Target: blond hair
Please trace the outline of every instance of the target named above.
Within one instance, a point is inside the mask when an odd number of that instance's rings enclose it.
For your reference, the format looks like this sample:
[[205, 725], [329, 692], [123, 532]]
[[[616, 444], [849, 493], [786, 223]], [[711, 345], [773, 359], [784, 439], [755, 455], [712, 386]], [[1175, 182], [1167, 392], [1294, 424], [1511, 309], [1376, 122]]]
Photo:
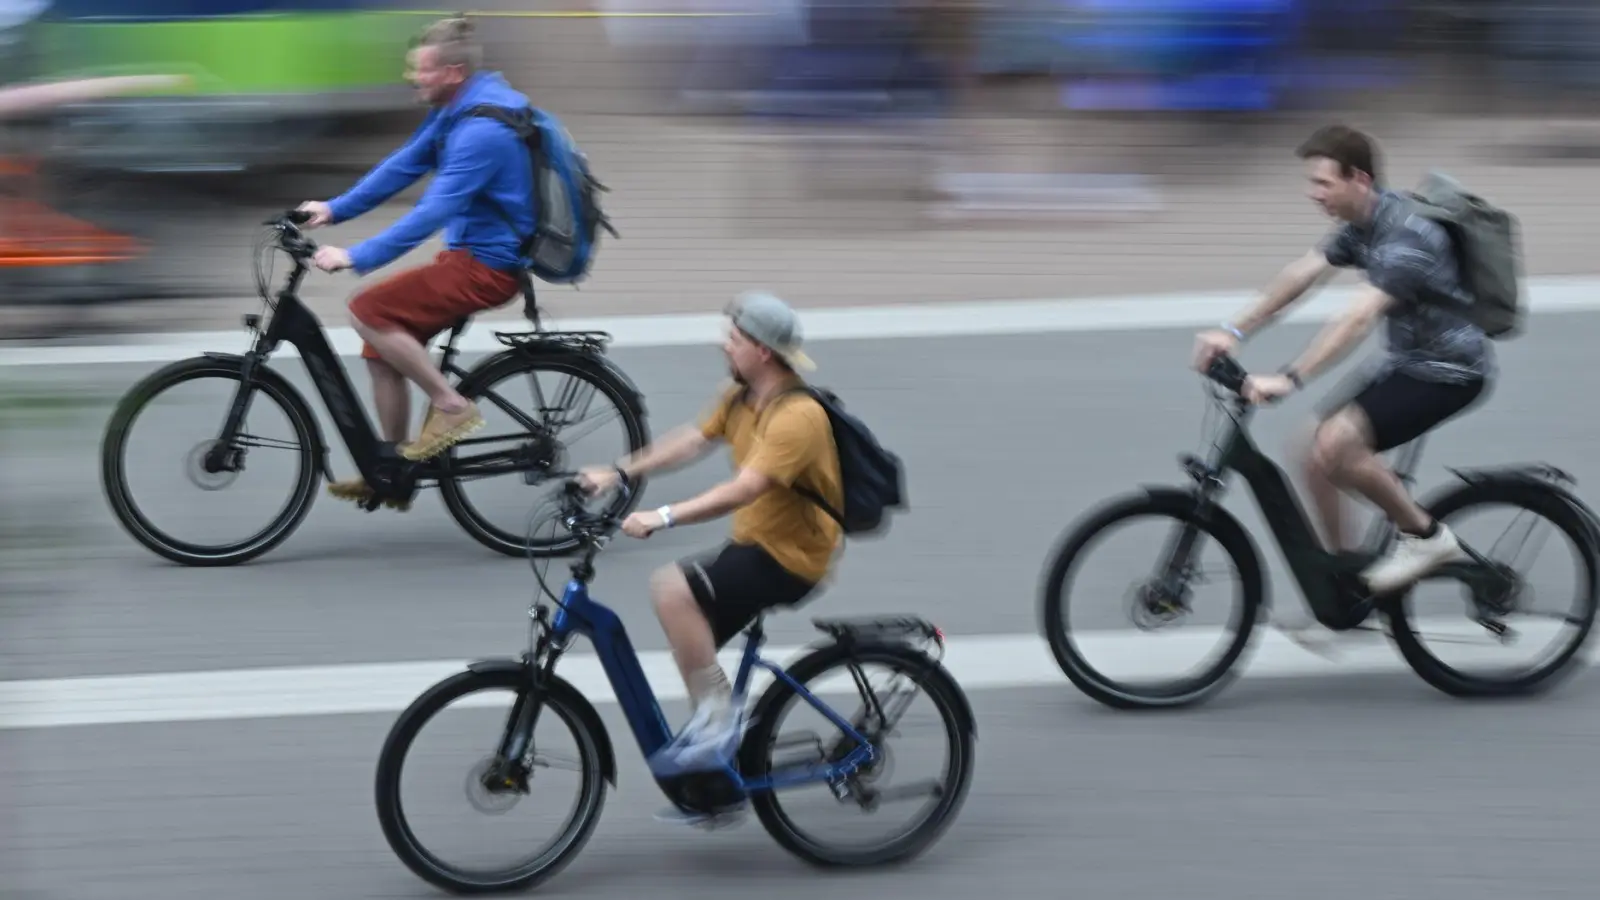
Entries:
[[473, 24], [463, 14], [434, 22], [425, 29], [415, 43], [416, 47], [432, 47], [438, 50], [440, 64], [446, 66], [463, 66], [469, 75], [482, 67], [482, 49], [475, 38]]

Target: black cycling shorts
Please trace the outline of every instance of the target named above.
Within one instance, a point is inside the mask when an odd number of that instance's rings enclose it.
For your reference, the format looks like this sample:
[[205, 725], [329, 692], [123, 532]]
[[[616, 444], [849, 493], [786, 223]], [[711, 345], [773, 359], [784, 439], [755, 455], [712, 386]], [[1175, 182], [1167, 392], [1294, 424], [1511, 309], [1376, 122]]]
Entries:
[[[1481, 399], [1487, 383], [1481, 379], [1466, 383], [1449, 383], [1426, 381], [1398, 372], [1389, 372], [1370, 381], [1346, 401], [1362, 410], [1370, 424], [1374, 452], [1381, 453], [1411, 442], [1467, 409]], [[1328, 407], [1330, 414], [1343, 406], [1342, 402]]]
[[716, 645], [719, 649], [752, 623], [760, 613], [778, 606], [796, 606], [808, 598], [816, 586], [784, 568], [760, 546], [729, 542], [715, 552], [685, 559], [679, 563], [695, 600], [711, 625]]

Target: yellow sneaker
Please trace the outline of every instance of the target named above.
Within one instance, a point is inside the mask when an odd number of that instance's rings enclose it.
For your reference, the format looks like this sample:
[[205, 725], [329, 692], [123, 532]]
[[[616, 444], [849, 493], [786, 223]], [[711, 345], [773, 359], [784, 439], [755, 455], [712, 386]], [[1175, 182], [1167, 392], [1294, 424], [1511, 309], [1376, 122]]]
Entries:
[[[373, 494], [372, 490], [363, 479], [355, 478], [332, 482], [327, 487], [329, 494], [338, 499], [358, 503], [370, 499]], [[411, 507], [411, 501], [385, 500], [383, 505], [388, 508], [403, 512], [408, 511]]]
[[436, 456], [483, 427], [485, 421], [475, 404], [469, 402], [466, 408], [458, 412], [448, 413], [431, 406], [417, 439], [400, 447], [399, 451], [404, 458], [413, 461], [422, 461]]

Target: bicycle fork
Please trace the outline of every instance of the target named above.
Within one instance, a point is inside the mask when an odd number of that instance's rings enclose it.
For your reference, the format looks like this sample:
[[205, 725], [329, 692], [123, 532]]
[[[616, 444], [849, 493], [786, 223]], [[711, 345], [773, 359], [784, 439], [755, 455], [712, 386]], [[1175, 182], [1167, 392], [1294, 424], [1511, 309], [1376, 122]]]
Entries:
[[553, 670], [564, 648], [553, 646], [547, 628], [547, 613], [542, 606], [530, 612], [530, 627], [536, 635], [532, 651], [525, 657], [529, 677], [524, 690], [518, 693], [508, 717], [490, 767], [483, 775], [483, 786], [492, 793], [512, 792], [525, 793], [529, 790], [528, 777], [536, 750], [533, 735], [542, 709], [546, 678]]
[[243, 359], [239, 384], [220, 431], [212, 446], [204, 456], [203, 467], [208, 474], [239, 471], [242, 467], [244, 450], [235, 444], [248, 412], [255, 386], [254, 371], [261, 358], [259, 351], [253, 348]]

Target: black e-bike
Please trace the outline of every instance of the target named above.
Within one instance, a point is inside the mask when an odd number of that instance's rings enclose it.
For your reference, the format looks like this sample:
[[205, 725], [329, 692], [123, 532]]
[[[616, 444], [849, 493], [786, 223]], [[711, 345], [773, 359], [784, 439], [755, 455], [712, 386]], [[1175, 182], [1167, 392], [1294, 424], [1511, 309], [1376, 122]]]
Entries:
[[[370, 493], [360, 504], [369, 512], [386, 503], [408, 504], [421, 487], [436, 485], [452, 518], [476, 541], [507, 556], [558, 557], [579, 548], [574, 537], [529, 547], [525, 534], [495, 525], [462, 492], [464, 481], [516, 474], [527, 484], [558, 483], [573, 473], [564, 471], [566, 443], [558, 437], [576, 415], [586, 418], [597, 396], [614, 407], [623, 424], [630, 453], [649, 443], [645, 405], [639, 389], [604, 352], [612, 337], [604, 332], [547, 331], [541, 327], [531, 285], [524, 282], [525, 314], [535, 327], [530, 331], [494, 331], [495, 338], [504, 347], [465, 371], [455, 363], [456, 345], [469, 320], [455, 322], [443, 343], [439, 365], [463, 397], [504, 410], [515, 422], [516, 434], [470, 437], [429, 461], [410, 462], [377, 435], [344, 368], [316, 316], [297, 295], [317, 246], [300, 230], [309, 214], [293, 211], [268, 219], [265, 239], [257, 245], [257, 285], [268, 315], [246, 314], [244, 324], [256, 337], [246, 354], [208, 352], [164, 366], [133, 385], [113, 411], [101, 448], [102, 482], [116, 519], [137, 542], [163, 557], [190, 566], [225, 566], [252, 560], [279, 545], [303, 522], [316, 495], [319, 475], [333, 481], [322, 431], [305, 398], [268, 360], [283, 341], [294, 345]], [[192, 448], [187, 458], [187, 475], [203, 490], [227, 487], [242, 472], [252, 449], [286, 449], [296, 456], [297, 476], [287, 501], [263, 528], [241, 539], [209, 545], [181, 540], [159, 529], [132, 499], [128, 481], [127, 443], [131, 428], [152, 400], [175, 387], [205, 378], [234, 382], [232, 403], [224, 412], [215, 436]], [[246, 420], [255, 403], [276, 405], [293, 427], [294, 443], [250, 435]], [[283, 288], [272, 294], [260, 258], [275, 249], [288, 255], [294, 265]], [[524, 410], [500, 396], [495, 387], [525, 375], [534, 386], [534, 409]], [[564, 376], [563, 386], [548, 398], [539, 387], [540, 371]], [[473, 453], [484, 444], [500, 444], [500, 450]], [[637, 503], [638, 490], [617, 503]]]
[[[1148, 486], [1089, 511], [1062, 536], [1046, 566], [1040, 596], [1041, 628], [1059, 667], [1074, 685], [1097, 702], [1120, 709], [1186, 706], [1205, 700], [1229, 684], [1266, 608], [1267, 582], [1257, 547], [1241, 523], [1220, 504], [1229, 473], [1239, 473], [1252, 493], [1314, 617], [1333, 632], [1363, 628], [1376, 611], [1386, 620], [1389, 635], [1409, 668], [1434, 688], [1455, 696], [1502, 696], [1528, 693], [1551, 685], [1573, 669], [1600, 607], [1600, 526], [1594, 513], [1566, 487], [1574, 480], [1556, 467], [1540, 464], [1449, 470], [1460, 482], [1420, 502], [1439, 522], [1488, 506], [1508, 506], [1533, 519], [1543, 519], [1572, 545], [1578, 562], [1577, 597], [1562, 622], [1572, 628], [1565, 642], [1534, 664], [1494, 677], [1463, 674], [1424, 647], [1418, 623], [1404, 602], [1411, 589], [1374, 596], [1359, 573], [1387, 552], [1395, 538], [1395, 527], [1380, 516], [1364, 548], [1351, 554], [1326, 552], [1284, 472], [1255, 446], [1247, 431], [1254, 407], [1241, 396], [1247, 373], [1237, 361], [1224, 355], [1212, 363], [1205, 376], [1223, 390], [1213, 395], [1229, 414], [1209, 459], [1185, 454], [1179, 461], [1195, 485], [1188, 488]], [[1125, 599], [1136, 628], [1156, 631], [1188, 617], [1200, 544], [1207, 538], [1222, 546], [1242, 582], [1227, 627], [1233, 634], [1211, 661], [1187, 677], [1152, 687], [1134, 687], [1109, 677], [1087, 662], [1076, 640], [1065, 606], [1089, 550], [1112, 528], [1139, 517], [1173, 521], [1174, 526], [1153, 574], [1133, 584]], [[1504, 618], [1525, 609], [1528, 591], [1523, 577], [1503, 561], [1503, 538], [1485, 553], [1463, 542], [1464, 559], [1445, 564], [1422, 580], [1459, 583], [1467, 617], [1503, 644], [1517, 637]], [[1408, 484], [1422, 445], [1419, 439], [1403, 449], [1396, 473]], [[1520, 544], [1508, 558], [1520, 556]]]

